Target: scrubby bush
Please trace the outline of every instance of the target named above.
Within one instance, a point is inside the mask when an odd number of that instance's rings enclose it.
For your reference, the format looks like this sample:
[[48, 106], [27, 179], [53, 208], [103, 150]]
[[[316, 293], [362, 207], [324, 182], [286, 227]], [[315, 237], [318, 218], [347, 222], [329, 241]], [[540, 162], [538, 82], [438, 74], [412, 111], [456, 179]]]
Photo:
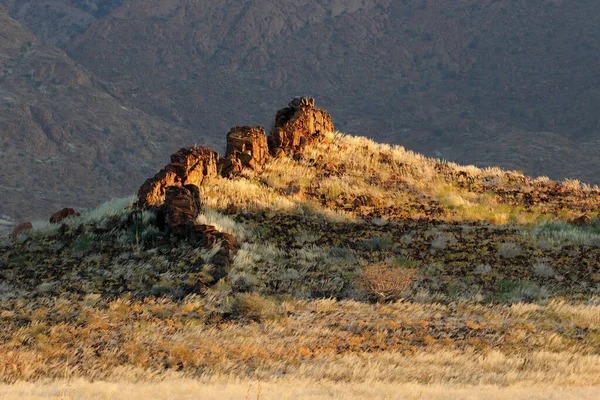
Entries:
[[416, 276], [416, 270], [411, 268], [400, 268], [382, 264], [375, 264], [367, 266], [363, 269], [357, 279], [357, 283], [358, 287], [365, 291], [368, 295], [374, 297], [378, 300], [385, 301], [398, 300], [401, 296], [403, 291], [409, 287], [413, 282]]
[[277, 306], [272, 301], [254, 293], [240, 293], [236, 295], [231, 303], [230, 308], [233, 317], [242, 318], [258, 321], [265, 319], [272, 318], [277, 315]]
[[538, 224], [532, 231], [532, 235], [536, 238], [542, 240], [551, 240], [576, 245], [590, 246], [591, 247], [600, 246], [600, 220], [594, 219], [590, 226], [578, 226], [564, 222], [552, 221], [548, 221]]
[[512, 243], [508, 242], [510, 243], [503, 243], [499, 246], [498, 251], [498, 255], [503, 258], [508, 259], [514, 258], [520, 256], [522, 253], [522, 249], [520, 245], [516, 243]]

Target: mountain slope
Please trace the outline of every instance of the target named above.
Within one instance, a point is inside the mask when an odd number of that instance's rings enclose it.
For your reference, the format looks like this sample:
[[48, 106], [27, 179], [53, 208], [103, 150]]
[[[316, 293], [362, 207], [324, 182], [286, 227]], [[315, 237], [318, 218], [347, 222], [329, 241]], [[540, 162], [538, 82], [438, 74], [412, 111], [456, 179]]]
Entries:
[[[598, 121], [594, 108], [600, 99], [594, 87], [598, 86], [597, 61], [598, 3], [587, 0], [575, 3], [551, 1], [530, 2], [501, 0], [441, 2], [369, 0], [365, 1], [243, 1], [133, 0], [91, 25], [86, 32], [73, 38], [66, 48], [69, 54], [99, 76], [114, 83], [122, 96], [131, 104], [185, 126], [198, 127], [217, 138], [229, 127], [229, 119], [267, 125], [272, 122], [265, 118], [276, 105], [298, 94], [311, 94], [336, 116], [336, 123], [343, 131], [368, 135], [383, 141], [401, 144], [415, 150], [466, 163], [496, 164], [554, 178], [575, 177], [594, 183], [600, 182], [590, 167], [600, 148], [597, 142]], [[512, 146], [515, 137], [527, 138]], [[548, 142], [562, 143], [555, 147], [546, 146]]]
[[11, 16], [26, 26], [41, 40], [45, 43], [61, 47], [71, 38], [77, 34], [85, 31], [92, 23], [120, 6], [125, 0], [0, 0], [0, 4], [5, 6]]
[[18, 220], [37, 218], [48, 214], [63, 206], [85, 207], [119, 194], [131, 193], [141, 178], [161, 164], [174, 149], [169, 140], [194, 140], [191, 132], [171, 126], [158, 119], [126, 107], [108, 91], [105, 85], [75, 63], [62, 51], [39, 42], [32, 33], [4, 13], [0, 11], [0, 83], [0, 161], [4, 167], [0, 169], [0, 183], [3, 193], [0, 214]]

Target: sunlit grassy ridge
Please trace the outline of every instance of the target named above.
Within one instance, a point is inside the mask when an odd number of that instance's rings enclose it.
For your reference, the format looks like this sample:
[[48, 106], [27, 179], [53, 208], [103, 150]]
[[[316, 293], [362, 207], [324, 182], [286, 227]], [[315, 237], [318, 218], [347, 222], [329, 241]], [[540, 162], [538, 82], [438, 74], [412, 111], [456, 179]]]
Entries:
[[[557, 182], [493, 168], [463, 167], [362, 138], [330, 133], [324, 142], [308, 148], [302, 159], [270, 159], [262, 171], [246, 170], [237, 178], [212, 178], [200, 189], [204, 209], [196, 221], [235, 236], [239, 246], [223, 280], [214, 279], [213, 258], [220, 248], [200, 248], [192, 242], [170, 237], [158, 229], [154, 212], [133, 210], [133, 198], [117, 199], [55, 225], [37, 221], [33, 229], [14, 240], [0, 238], [0, 379], [4, 382], [86, 378], [110, 380], [157, 379], [168, 375], [178, 378], [276, 380], [285, 375], [292, 381], [365, 383], [372, 382], [489, 385], [561, 385], [592, 386], [600, 384], [600, 334], [598, 300], [600, 293], [600, 253], [597, 217], [600, 191], [575, 181]], [[576, 226], [568, 221], [585, 214], [591, 223]]]
[[[478, 168], [474, 166], [461, 166], [454, 163], [428, 158], [398, 146], [376, 143], [369, 139], [331, 132], [325, 141], [310, 147], [300, 161], [284, 158], [270, 160], [262, 172], [246, 170], [241, 177], [231, 180], [217, 179], [204, 188], [207, 207], [219, 210], [268, 210], [302, 213], [311, 208], [355, 215], [373, 214], [393, 218], [426, 218], [449, 221], [486, 221], [494, 223], [529, 223], [549, 218], [568, 219], [586, 213], [597, 216], [597, 205], [600, 198], [600, 190], [571, 179], [561, 183], [550, 181], [547, 177], [529, 178], [517, 172], [504, 171], [498, 168]], [[375, 202], [362, 211], [352, 204], [359, 196], [368, 196]]]

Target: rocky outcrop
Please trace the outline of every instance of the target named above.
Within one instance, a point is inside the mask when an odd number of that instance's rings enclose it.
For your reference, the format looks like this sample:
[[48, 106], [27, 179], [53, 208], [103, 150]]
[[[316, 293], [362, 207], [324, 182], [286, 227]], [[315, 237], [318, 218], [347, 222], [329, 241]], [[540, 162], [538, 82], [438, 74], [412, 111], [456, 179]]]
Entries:
[[255, 127], [244, 126], [232, 128], [227, 135], [227, 142], [226, 159], [234, 160], [242, 166], [253, 169], [257, 169], [265, 164], [269, 156], [269, 151], [265, 129], [259, 126]]
[[276, 157], [280, 157], [286, 155], [293, 155], [297, 153], [302, 153], [306, 146], [322, 140], [325, 132], [334, 131], [334, 127], [331, 117], [327, 112], [314, 108], [314, 99], [306, 97], [294, 99], [287, 107], [278, 111], [276, 117], [274, 127], [268, 139], [268, 144], [271, 154]]
[[33, 229], [33, 225], [29, 222], [25, 222], [18, 225], [14, 228], [10, 236], [13, 240], [15, 239], [21, 234]]
[[180, 186], [193, 185], [200, 187], [205, 178], [217, 176], [217, 166], [219, 159], [219, 155], [215, 152], [205, 147], [186, 147], [171, 156], [171, 162], [163, 169], [152, 178], [146, 180], [138, 192], [138, 200], [137, 207], [142, 208], [149, 206], [160, 206], [165, 202], [166, 188], [172, 186]]
[[195, 185], [190, 184], [183, 186], [170, 186], [166, 188], [166, 192], [164, 205], [166, 226], [171, 230], [184, 230], [187, 225], [194, 222], [201, 210], [200, 197], [200, 189]]
[[79, 216], [80, 214], [76, 212], [73, 208], [65, 208], [53, 214], [50, 219], [49, 222], [54, 224], [62, 222], [64, 219], [70, 216]]

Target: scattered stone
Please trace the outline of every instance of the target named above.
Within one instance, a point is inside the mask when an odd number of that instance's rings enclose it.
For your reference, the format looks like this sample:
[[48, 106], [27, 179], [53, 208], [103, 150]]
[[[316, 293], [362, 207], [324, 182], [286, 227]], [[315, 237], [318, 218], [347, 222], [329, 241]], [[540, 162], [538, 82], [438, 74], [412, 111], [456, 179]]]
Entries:
[[177, 186], [194, 185], [200, 187], [205, 178], [212, 177], [217, 175], [217, 167], [219, 160], [219, 155], [211, 149], [204, 147], [187, 147], [180, 150], [171, 156], [171, 163], [169, 164], [152, 178], [146, 180], [139, 190], [137, 208], [145, 208], [149, 206], [159, 206], [163, 204], [165, 200], [166, 188], [170, 186]]
[[376, 207], [377, 205], [377, 201], [373, 196], [366, 194], [368, 195], [361, 195], [357, 196], [353, 202], [353, 206], [354, 208], [363, 207]]
[[285, 153], [293, 154], [297, 152], [303, 153], [305, 146], [322, 140], [325, 132], [334, 131], [334, 127], [331, 117], [327, 112], [314, 108], [314, 99], [305, 97], [294, 99], [287, 107], [277, 112], [274, 128], [268, 139], [269, 150], [274, 157], [281, 157], [280, 149]]
[[59, 223], [61, 222], [66, 218], [73, 215], [75, 216], [79, 216], [80, 214], [76, 212], [73, 208], [65, 208], [53, 214], [50, 219], [49, 222], [55, 224], [55, 223]]
[[33, 225], [29, 222], [25, 222], [20, 224], [16, 226], [15, 227], [10, 235], [13, 240], [15, 239], [21, 234], [33, 229]]
[[588, 215], [584, 214], [576, 218], [570, 220], [569, 223], [579, 226], [586, 226], [592, 224], [592, 220]]

